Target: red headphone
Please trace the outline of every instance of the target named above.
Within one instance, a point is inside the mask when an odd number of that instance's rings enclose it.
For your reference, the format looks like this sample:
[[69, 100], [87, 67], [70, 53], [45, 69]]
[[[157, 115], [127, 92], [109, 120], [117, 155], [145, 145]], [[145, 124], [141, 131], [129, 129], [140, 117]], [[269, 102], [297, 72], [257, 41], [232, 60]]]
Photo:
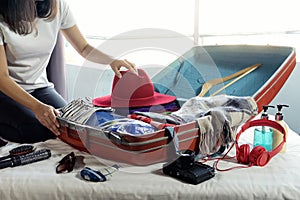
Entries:
[[[240, 163], [254, 165], [261, 166], [265, 166], [271, 159], [273, 157], [280, 152], [283, 146], [286, 141], [286, 133], [284, 129], [280, 124], [275, 121], [270, 120], [266, 119], [259, 119], [257, 120], [249, 121], [243, 125], [238, 133], [237, 132], [235, 144], [236, 148], [236, 158]], [[271, 127], [278, 130], [279, 131], [283, 134], [283, 139], [279, 145], [272, 151], [268, 152], [263, 146], [257, 146], [253, 148], [250, 153], [250, 147], [248, 144], [244, 144], [239, 147], [238, 144], [238, 140], [241, 134], [247, 129], [254, 126], [266, 126]]]

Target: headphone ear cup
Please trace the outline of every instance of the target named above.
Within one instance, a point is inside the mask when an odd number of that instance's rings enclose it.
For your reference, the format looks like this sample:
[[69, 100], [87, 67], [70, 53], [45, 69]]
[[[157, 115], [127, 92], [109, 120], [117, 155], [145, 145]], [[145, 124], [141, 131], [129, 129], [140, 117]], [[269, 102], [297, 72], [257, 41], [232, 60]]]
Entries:
[[238, 161], [239, 162], [244, 164], [248, 164], [249, 162], [250, 146], [248, 144], [244, 144], [240, 146], [236, 156]]
[[267, 164], [271, 158], [270, 154], [266, 150], [263, 146], [256, 146], [250, 153], [249, 158], [249, 162], [255, 165], [259, 166], [263, 166]]

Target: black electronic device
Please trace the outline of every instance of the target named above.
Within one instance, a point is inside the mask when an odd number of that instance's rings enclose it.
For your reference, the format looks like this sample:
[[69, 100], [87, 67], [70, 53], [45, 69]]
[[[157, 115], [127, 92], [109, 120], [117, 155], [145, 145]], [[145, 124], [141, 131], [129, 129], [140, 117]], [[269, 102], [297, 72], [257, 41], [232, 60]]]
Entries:
[[190, 150], [183, 150], [178, 153], [178, 158], [174, 161], [163, 165], [163, 173], [183, 181], [189, 183], [194, 184], [198, 184], [211, 178], [215, 176], [215, 172], [214, 168], [208, 165], [198, 162], [195, 161], [195, 152]]

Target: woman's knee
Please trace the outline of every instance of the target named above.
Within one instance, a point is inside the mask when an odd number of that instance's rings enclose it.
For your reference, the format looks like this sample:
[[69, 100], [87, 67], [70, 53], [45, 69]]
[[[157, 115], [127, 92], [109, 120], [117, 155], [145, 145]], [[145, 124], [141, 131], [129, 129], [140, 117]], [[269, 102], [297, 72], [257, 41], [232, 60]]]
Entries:
[[45, 88], [43, 88], [35, 90], [32, 94], [35, 98], [39, 99], [40, 101], [44, 103], [52, 106], [57, 109], [58, 108], [60, 108], [66, 105], [67, 103], [65, 99], [53, 88], [49, 87]]

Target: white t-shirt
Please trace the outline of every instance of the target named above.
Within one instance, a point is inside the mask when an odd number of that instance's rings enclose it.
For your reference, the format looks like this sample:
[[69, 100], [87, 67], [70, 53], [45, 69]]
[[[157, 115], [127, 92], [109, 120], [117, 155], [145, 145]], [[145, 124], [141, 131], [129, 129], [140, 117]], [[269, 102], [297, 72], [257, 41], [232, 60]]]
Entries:
[[6, 24], [0, 21], [0, 45], [4, 45], [7, 58], [9, 74], [11, 78], [27, 91], [31, 91], [35, 89], [54, 85], [47, 80], [46, 68], [55, 45], [58, 32], [62, 29], [70, 28], [76, 24], [75, 20], [67, 4], [64, 0], [58, 0], [58, 12], [56, 17], [51, 21], [47, 21], [43, 19], [37, 19], [37, 28], [38, 32], [34, 31], [32, 33], [25, 36], [19, 35], [10, 30]]

